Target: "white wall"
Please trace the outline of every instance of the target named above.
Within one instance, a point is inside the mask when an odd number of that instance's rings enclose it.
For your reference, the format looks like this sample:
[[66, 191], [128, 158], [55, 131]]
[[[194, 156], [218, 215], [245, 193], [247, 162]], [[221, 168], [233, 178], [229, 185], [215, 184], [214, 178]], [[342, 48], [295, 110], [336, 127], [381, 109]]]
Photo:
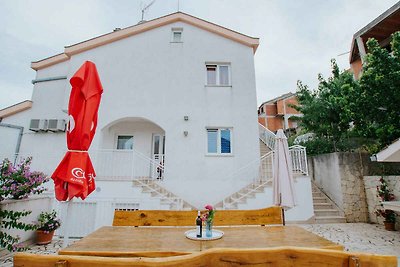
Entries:
[[341, 180], [341, 175], [339, 167], [339, 163], [337, 155], [333, 153], [316, 156], [312, 158], [313, 162], [313, 173], [315, 181], [319, 188], [323, 190], [339, 207], [343, 208], [343, 198]]
[[[27, 224], [36, 224], [39, 214], [43, 211], [49, 211], [51, 208], [52, 199], [47, 197], [39, 196], [30, 196], [29, 198], [20, 200], [5, 200], [0, 203], [0, 208], [5, 210], [22, 211], [33, 211], [25, 217], [23, 217], [20, 221]], [[0, 229], [15, 237], [19, 236], [21, 242], [29, 240], [35, 238], [35, 231], [28, 231], [13, 229], [6, 229], [8, 230]]]
[[[43, 78], [66, 75], [69, 79], [85, 60], [91, 60], [96, 64], [104, 89], [99, 111], [98, 130], [92, 145], [91, 149], [103, 148], [105, 144], [101, 134], [110, 124], [123, 118], [140, 117], [152, 121], [166, 132], [166, 149], [165, 176], [172, 183], [164, 185], [173, 192], [183, 191], [190, 196], [196, 195], [196, 186], [190, 183], [178, 189], [175, 184], [183, 185], [180, 181], [218, 180], [240, 168], [259, 157], [256, 94], [253, 49], [222, 37], [181, 22], [177, 22], [72, 56], [70, 60], [38, 71], [37, 78]], [[11, 116], [6, 121], [19, 123], [27, 126], [30, 118], [67, 118], [63, 111], [70, 88], [66, 80], [50, 82], [38, 83], [34, 86], [33, 107], [20, 118]], [[35, 133], [26, 130], [21, 147], [24, 152], [38, 151], [49, 155], [65, 148], [65, 134]], [[233, 155], [228, 157], [206, 157], [207, 140], [206, 127], [233, 127], [232, 145]], [[232, 87], [206, 87], [205, 62], [229, 62], [231, 66]], [[183, 43], [170, 43], [172, 27], [183, 27]], [[225, 197], [229, 191], [230, 183], [226, 183], [218, 189], [226, 192], [214, 192]], [[47, 166], [56, 166], [57, 160], [48, 162]], [[184, 115], [190, 116], [188, 122], [183, 119]], [[187, 138], [183, 134], [184, 130], [189, 132]], [[239, 177], [236, 179], [252, 179], [248, 177]], [[207, 181], [204, 186], [214, 186]], [[59, 154], [52, 156], [55, 160]]]

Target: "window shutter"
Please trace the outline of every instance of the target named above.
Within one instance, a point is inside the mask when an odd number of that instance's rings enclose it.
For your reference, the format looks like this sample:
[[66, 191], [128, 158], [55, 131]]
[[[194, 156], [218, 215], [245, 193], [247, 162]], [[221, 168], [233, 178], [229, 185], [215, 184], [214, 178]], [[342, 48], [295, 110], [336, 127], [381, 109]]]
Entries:
[[218, 130], [213, 129], [209, 129], [207, 130], [208, 140], [208, 153], [217, 153], [217, 146]]

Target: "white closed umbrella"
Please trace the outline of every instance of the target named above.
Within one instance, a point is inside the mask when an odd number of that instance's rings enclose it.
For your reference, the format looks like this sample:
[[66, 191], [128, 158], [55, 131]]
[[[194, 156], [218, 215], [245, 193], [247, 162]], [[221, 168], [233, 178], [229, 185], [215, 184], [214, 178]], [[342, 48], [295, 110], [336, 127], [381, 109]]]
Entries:
[[293, 177], [291, 157], [290, 157], [287, 139], [282, 129], [278, 129], [276, 136], [274, 153], [273, 186], [273, 201], [274, 205], [283, 207], [281, 209], [287, 210], [294, 207], [296, 204]]

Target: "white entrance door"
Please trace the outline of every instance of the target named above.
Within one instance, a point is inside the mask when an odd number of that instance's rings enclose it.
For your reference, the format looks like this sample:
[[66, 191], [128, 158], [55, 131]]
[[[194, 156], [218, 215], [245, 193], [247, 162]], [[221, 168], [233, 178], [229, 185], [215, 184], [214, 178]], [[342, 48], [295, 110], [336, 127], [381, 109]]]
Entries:
[[165, 135], [163, 134], [153, 134], [153, 138], [152, 157], [153, 160], [152, 165], [152, 178], [162, 179], [163, 178], [164, 170], [164, 163], [165, 143]]

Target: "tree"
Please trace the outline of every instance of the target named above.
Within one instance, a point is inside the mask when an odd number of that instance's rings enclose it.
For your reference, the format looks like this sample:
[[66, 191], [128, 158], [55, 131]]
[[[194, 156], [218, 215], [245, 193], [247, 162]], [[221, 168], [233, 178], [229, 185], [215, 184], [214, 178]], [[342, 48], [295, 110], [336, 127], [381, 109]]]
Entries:
[[346, 71], [340, 72], [335, 60], [332, 60], [332, 76], [325, 80], [321, 74], [318, 75], [319, 84], [317, 89], [312, 91], [299, 80], [297, 86], [297, 94], [300, 106], [294, 107], [304, 115], [301, 119], [301, 124], [305, 130], [312, 132], [319, 138], [322, 138], [332, 142], [335, 152], [337, 149], [336, 144], [347, 135], [351, 125], [352, 119], [352, 114], [350, 108], [351, 95], [353, 91], [357, 90], [358, 85], [350, 72]]
[[355, 130], [359, 136], [379, 140], [379, 149], [392, 142], [400, 136], [400, 111], [399, 107], [400, 99], [400, 32], [396, 32], [392, 36], [391, 48], [392, 54], [386, 49], [380, 47], [378, 42], [374, 39], [369, 39], [367, 43], [368, 53], [365, 59], [366, 62], [363, 67], [363, 73], [360, 80], [360, 86], [351, 94], [353, 95], [350, 108], [352, 111], [354, 119]]

